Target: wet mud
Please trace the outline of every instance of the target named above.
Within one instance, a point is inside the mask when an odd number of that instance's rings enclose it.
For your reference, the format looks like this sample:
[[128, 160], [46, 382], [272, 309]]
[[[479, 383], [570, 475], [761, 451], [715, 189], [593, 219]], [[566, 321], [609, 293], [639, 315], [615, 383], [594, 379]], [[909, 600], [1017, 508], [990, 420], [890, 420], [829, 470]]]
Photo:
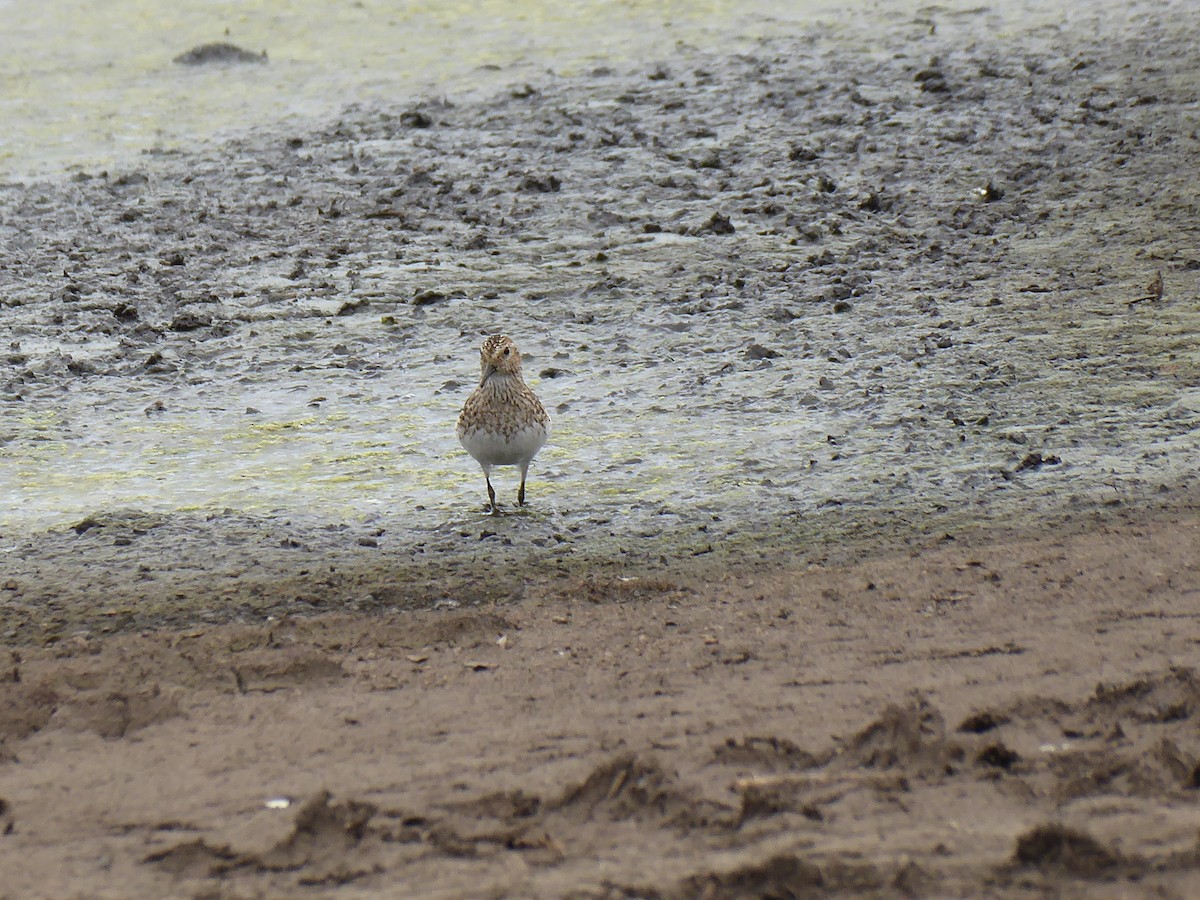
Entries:
[[[433, 99], [353, 108], [324, 128], [252, 131], [228, 144], [151, 154], [119, 171], [80, 172], [66, 181], [7, 184], [0, 193], [2, 309], [10, 336], [0, 372], [0, 455], [6, 500], [0, 521], [10, 585], [0, 627], [9, 637], [32, 638], [46, 611], [75, 628], [96, 595], [137, 599], [139, 625], [207, 615], [256, 615], [283, 603], [377, 605], [385, 584], [412, 603], [510, 596], [532, 577], [587, 563], [621, 570], [785, 557], [819, 560], [842, 549], [997, 524], [1021, 527], [1127, 506], [1187, 506], [1192, 495], [1200, 420], [1196, 234], [1188, 136], [1196, 128], [1188, 30], [1137, 9], [1017, 28], [983, 9], [835, 24], [759, 40], [754, 52], [728, 55], [681, 46], [645, 67], [552, 77], [481, 99]], [[452, 422], [472, 383], [480, 335], [510, 331], [530, 357], [525, 365], [554, 419], [553, 437], [531, 472], [531, 511], [484, 519], [480, 475], [454, 440]], [[261, 576], [290, 584], [267, 604], [255, 599]], [[213, 583], [214, 547], [227, 567]]]

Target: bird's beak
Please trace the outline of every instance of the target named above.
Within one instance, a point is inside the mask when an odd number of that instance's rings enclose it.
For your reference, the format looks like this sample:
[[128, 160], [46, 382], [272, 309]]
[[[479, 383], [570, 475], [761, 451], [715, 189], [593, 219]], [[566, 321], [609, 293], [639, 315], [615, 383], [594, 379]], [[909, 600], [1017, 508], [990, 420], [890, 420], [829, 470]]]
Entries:
[[497, 369], [492, 363], [484, 363], [482, 367], [482, 372], [480, 384], [484, 384], [491, 375], [496, 373]]

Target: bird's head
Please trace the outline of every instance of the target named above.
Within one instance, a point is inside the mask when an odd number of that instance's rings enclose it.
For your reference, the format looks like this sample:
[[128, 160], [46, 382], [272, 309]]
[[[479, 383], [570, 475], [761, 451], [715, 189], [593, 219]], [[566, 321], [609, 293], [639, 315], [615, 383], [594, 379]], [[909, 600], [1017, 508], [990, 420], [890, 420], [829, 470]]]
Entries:
[[513, 341], [507, 335], [494, 335], [487, 338], [481, 348], [481, 383], [485, 381], [493, 374], [514, 375], [519, 376], [521, 371], [521, 358], [519, 350]]

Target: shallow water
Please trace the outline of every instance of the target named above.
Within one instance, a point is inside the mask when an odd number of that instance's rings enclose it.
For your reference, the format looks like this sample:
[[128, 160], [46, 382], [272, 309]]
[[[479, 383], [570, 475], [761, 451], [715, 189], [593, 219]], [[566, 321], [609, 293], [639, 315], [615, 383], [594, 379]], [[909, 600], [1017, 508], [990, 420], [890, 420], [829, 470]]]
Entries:
[[[160, 0], [124, 0], [100, 5], [71, 0], [42, 3], [0, 2], [5, 24], [0, 33], [0, 172], [12, 177], [54, 173], [68, 166], [115, 166], [147, 149], [173, 149], [258, 124], [297, 125], [337, 111], [349, 103], [488, 91], [551, 71], [569, 75], [596, 65], [624, 66], [669, 53], [677, 40], [704, 46], [748, 45], [759, 35], [792, 28], [830, 9], [828, 3], [707, 0], [691, 2], [487, 0], [483, 2], [323, 3], [305, 0], [251, 4], [237, 2], [165, 3]], [[224, 40], [255, 53], [266, 50], [270, 64], [253, 67], [253, 77], [241, 78], [225, 66], [181, 66], [171, 61], [193, 46]]]

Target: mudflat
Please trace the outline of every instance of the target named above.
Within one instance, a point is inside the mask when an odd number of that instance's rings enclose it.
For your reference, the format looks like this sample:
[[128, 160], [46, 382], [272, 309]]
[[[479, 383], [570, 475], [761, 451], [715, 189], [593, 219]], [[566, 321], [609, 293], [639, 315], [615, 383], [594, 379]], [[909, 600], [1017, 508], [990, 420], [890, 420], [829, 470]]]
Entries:
[[[227, 143], [151, 152], [123, 169], [0, 186], [0, 313], [9, 332], [0, 377], [0, 896], [475, 896], [684, 897], [897, 896], [1195, 896], [1200, 890], [1199, 814], [1200, 420], [1200, 223], [1195, 216], [1195, 8], [1103, 4], [1021, 22], [984, 8], [881, 13], [760, 39], [751, 52], [675, 46], [639, 69], [597, 68], [475, 96], [358, 105], [331, 122], [258, 127]], [[487, 515], [479, 470], [454, 441], [453, 418], [471, 388], [480, 333], [511, 331], [555, 425], [530, 475], [530, 506]]]

